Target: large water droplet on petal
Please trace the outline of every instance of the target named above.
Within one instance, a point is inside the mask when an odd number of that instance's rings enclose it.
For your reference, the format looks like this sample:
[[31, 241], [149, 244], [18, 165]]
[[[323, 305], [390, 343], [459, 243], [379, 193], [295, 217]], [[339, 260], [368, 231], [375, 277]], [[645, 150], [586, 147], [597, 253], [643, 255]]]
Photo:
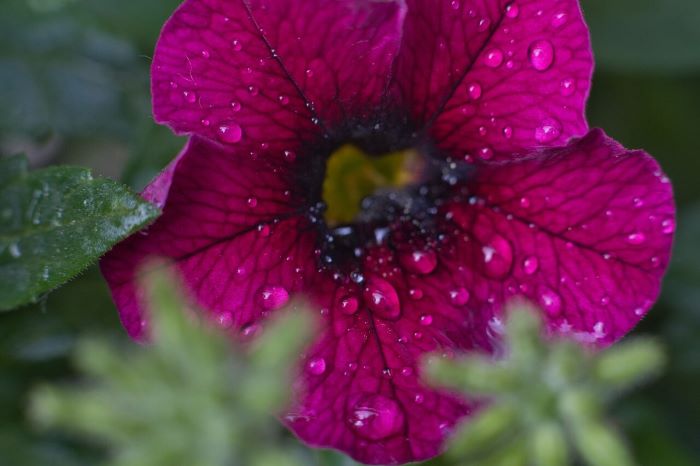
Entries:
[[662, 222], [662, 232], [665, 234], [670, 234], [674, 233], [676, 227], [675, 226], [675, 221], [672, 219], [667, 219]]
[[311, 374], [315, 375], [319, 375], [323, 374], [326, 370], [326, 363], [325, 359], [321, 357], [317, 357], [310, 360], [307, 365], [308, 370]]
[[539, 267], [539, 262], [536, 256], [531, 256], [526, 258], [523, 262], [523, 268], [524, 272], [528, 275], [532, 275], [537, 271]]
[[637, 232], [638, 233], [633, 233], [627, 236], [627, 242], [630, 244], [635, 245], [639, 245], [645, 242], [646, 238], [647, 237], [643, 234], [645, 233]]
[[353, 296], [344, 296], [339, 302], [338, 306], [341, 311], [342, 312], [347, 315], [351, 315], [357, 312], [359, 306], [359, 302], [357, 298]]
[[233, 122], [228, 122], [223, 124], [219, 125], [217, 132], [217, 136], [222, 142], [230, 144], [234, 144], [240, 142], [242, 138], [242, 131], [241, 127], [237, 124]]
[[568, 18], [568, 14], [565, 12], [560, 12], [555, 14], [554, 14], [551, 21], [551, 25], [555, 28], [558, 28], [562, 26], [566, 23]]
[[561, 127], [558, 121], [557, 121], [552, 118], [545, 118], [541, 123], [535, 130], [535, 140], [540, 143], [548, 143], [553, 141], [559, 137], [561, 133]]
[[518, 5], [512, 3], [506, 6], [506, 16], [509, 18], [514, 19], [518, 17], [520, 11]]
[[195, 103], [197, 100], [197, 96], [195, 92], [191, 91], [183, 91], [183, 96], [187, 103]]
[[561, 301], [561, 297], [555, 292], [548, 288], [544, 288], [540, 295], [540, 303], [545, 311], [551, 316], [555, 316], [559, 314], [561, 310], [562, 305]]
[[368, 394], [362, 396], [350, 407], [347, 420], [351, 428], [359, 435], [370, 440], [381, 440], [396, 434], [400, 432], [403, 427], [404, 421], [404, 416], [398, 404], [393, 400], [381, 395], [373, 394]]
[[511, 244], [507, 239], [499, 235], [494, 235], [491, 239], [482, 246], [482, 250], [484, 265], [484, 269], [487, 275], [493, 278], [501, 278], [507, 275], [511, 270], [513, 259], [513, 252]]
[[462, 287], [449, 292], [449, 296], [452, 303], [456, 305], [460, 305], [460, 306], [465, 304], [469, 301], [470, 295], [469, 291]]
[[539, 71], [544, 71], [548, 69], [552, 66], [554, 59], [554, 48], [551, 42], [547, 40], [540, 40], [532, 43], [529, 49], [529, 58], [530, 62], [535, 69]]
[[437, 257], [434, 251], [429, 250], [427, 251], [421, 251], [405, 252], [400, 254], [399, 257], [401, 264], [409, 271], [420, 274], [428, 274], [435, 270], [437, 263]]
[[364, 291], [363, 295], [369, 309], [381, 318], [390, 319], [394, 319], [399, 317], [401, 311], [399, 298], [395, 288], [387, 280], [375, 277], [369, 279]]
[[503, 62], [504, 58], [503, 52], [498, 49], [493, 49], [488, 52], [485, 56], [485, 64], [490, 67], [493, 68], [499, 67]]
[[476, 83], [472, 83], [468, 85], [467, 89], [470, 99], [474, 100], [478, 100], [482, 95], [482, 88], [480, 84]]
[[286, 305], [289, 300], [289, 293], [284, 287], [276, 286], [266, 286], [261, 291], [262, 305], [265, 310], [276, 310]]
[[562, 96], [569, 96], [573, 95], [576, 91], [576, 81], [572, 78], [566, 78], [561, 81], [560, 86], [560, 92]]

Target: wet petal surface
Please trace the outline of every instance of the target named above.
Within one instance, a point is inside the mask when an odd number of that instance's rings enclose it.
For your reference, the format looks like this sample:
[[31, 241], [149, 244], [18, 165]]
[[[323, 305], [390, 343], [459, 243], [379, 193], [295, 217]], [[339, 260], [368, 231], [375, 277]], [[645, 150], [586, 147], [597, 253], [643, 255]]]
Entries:
[[155, 52], [152, 76], [154, 113], [157, 121], [168, 124], [178, 133], [198, 134], [234, 147], [240, 152], [281, 156], [286, 152], [297, 152], [302, 142], [312, 140], [318, 133], [359, 108], [372, 108], [382, 96], [400, 38], [402, 7], [394, 2], [350, 1], [253, 0], [249, 1], [187, 0], [165, 25]]
[[222, 326], [242, 328], [257, 323], [261, 316], [277, 309], [285, 304], [291, 293], [302, 291], [302, 264], [309, 262], [314, 271], [313, 240], [305, 242], [303, 219], [298, 216], [299, 209], [290, 198], [288, 173], [272, 169], [261, 159], [235, 155], [217, 144], [195, 137], [190, 142], [181, 156], [146, 189], [145, 196], [156, 203], [167, 198], [161, 218], [148, 229], [122, 243], [109, 253], [102, 262], [102, 270], [110, 285], [124, 325], [132, 338], [145, 339], [146, 318], [143, 314], [134, 280], [137, 271], [151, 255], [171, 259], [183, 276], [190, 293], [202, 307], [211, 311]]
[[571, 137], [584, 134], [588, 130], [583, 110], [590, 86], [593, 63], [588, 30], [576, 0], [409, 0], [402, 47], [397, 62], [396, 85], [417, 121], [426, 122], [439, 146], [457, 158], [472, 160], [507, 158], [535, 147], [560, 145]]
[[573, 142], [567, 148], [547, 150], [507, 164], [492, 164], [481, 169], [472, 188], [470, 201], [448, 208], [457, 228], [452, 239], [464, 236], [453, 244], [450, 270], [459, 271], [460, 285], [471, 291], [471, 308], [481, 316], [496, 315], [505, 301], [516, 295], [525, 296], [545, 310], [550, 330], [571, 334], [582, 341], [606, 346], [622, 337], [644, 316], [658, 296], [662, 278], [669, 261], [675, 221], [675, 210], [670, 183], [654, 160], [642, 151], [627, 151], [596, 129], [584, 138]]

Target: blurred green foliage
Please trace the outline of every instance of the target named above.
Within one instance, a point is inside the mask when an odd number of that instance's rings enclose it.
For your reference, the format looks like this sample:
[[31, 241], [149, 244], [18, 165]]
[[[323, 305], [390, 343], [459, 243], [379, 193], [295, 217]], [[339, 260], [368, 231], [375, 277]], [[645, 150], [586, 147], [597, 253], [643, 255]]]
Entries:
[[588, 466], [631, 466], [635, 463], [618, 432], [604, 421], [604, 407], [623, 391], [658, 373], [664, 362], [664, 353], [655, 341], [648, 339], [628, 340], [602, 352], [595, 353], [570, 340], [544, 341], [540, 312], [524, 304], [514, 304], [507, 313], [506, 330], [504, 341], [506, 356], [498, 361], [487, 355], [470, 354], [450, 361], [438, 355], [428, 359], [424, 366], [430, 379], [443, 386], [458, 390], [468, 396], [485, 398], [490, 404], [459, 430], [452, 440], [445, 457], [453, 465], [499, 466], [506, 464], [514, 466], [562, 466], [579, 463], [576, 458], [583, 459]]
[[66, 387], [45, 386], [37, 389], [32, 397], [32, 416], [37, 423], [49, 427], [60, 427], [93, 439], [108, 450], [107, 464], [118, 466], [164, 466], [181, 465], [216, 466], [249, 466], [304, 465], [304, 452], [296, 443], [280, 438], [280, 427], [271, 415], [284, 407], [296, 358], [308, 341], [314, 328], [311, 314], [298, 309], [291, 309], [278, 320], [267, 325], [263, 334], [251, 348], [233, 347], [228, 336], [201, 320], [200, 314], [187, 307], [175, 280], [159, 273], [149, 273], [147, 286], [150, 315], [153, 330], [152, 341], [147, 348], [132, 346], [124, 350], [101, 340], [83, 340], [76, 353], [76, 364], [85, 379], [78, 386]]
[[[673, 181], [680, 209], [675, 257], [659, 304], [634, 333], [656, 335], [668, 350], [668, 368], [657, 381], [612, 405], [612, 419], [628, 433], [632, 450], [642, 466], [688, 466], [700, 464], [700, 444], [697, 440], [697, 427], [700, 423], [700, 346], [696, 340], [700, 332], [700, 223], [700, 137], [700, 58], [700, 3], [696, 0], [582, 0], [598, 61], [588, 113], [591, 126], [598, 126], [629, 147], [644, 147], [658, 159]], [[90, 167], [98, 174], [112, 176], [139, 190], [178, 153], [184, 142], [151, 120], [148, 71], [153, 48], [162, 24], [180, 2], [176, 0], [0, 0], [0, 152], [4, 154], [27, 153], [33, 167], [67, 163]], [[0, 314], [0, 445], [0, 464], [17, 465], [95, 465], [101, 449], [79, 442], [70, 434], [38, 432], [29, 426], [25, 409], [27, 394], [37, 385], [73, 379], [76, 374], [72, 354], [79, 336], [87, 332], [101, 339], [124, 343], [125, 338], [104, 283], [94, 267], [74, 281], [21, 312]], [[352, 462], [331, 452], [317, 452], [319, 466], [349, 466]]]

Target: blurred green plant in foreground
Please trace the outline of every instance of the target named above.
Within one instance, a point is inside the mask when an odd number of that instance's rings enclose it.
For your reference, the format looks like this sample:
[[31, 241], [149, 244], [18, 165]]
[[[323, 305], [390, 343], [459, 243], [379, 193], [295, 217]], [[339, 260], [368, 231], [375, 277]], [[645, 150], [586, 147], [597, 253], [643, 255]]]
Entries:
[[304, 312], [289, 312], [266, 328], [264, 333], [250, 349], [235, 348], [223, 333], [198, 321], [197, 314], [185, 306], [181, 294], [173, 292], [176, 286], [163, 275], [152, 273], [148, 285], [153, 332], [153, 344], [124, 351], [104, 343], [90, 339], [78, 347], [76, 363], [88, 380], [79, 386], [60, 388], [47, 386], [38, 389], [32, 398], [31, 415], [40, 425], [62, 428], [108, 446], [111, 458], [109, 464], [117, 466], [165, 466], [184, 465], [210, 466], [243, 465], [249, 466], [304, 465], [302, 449], [293, 444], [287, 448], [272, 414], [285, 406], [293, 364], [307, 341], [313, 327], [310, 315]]
[[664, 364], [664, 353], [654, 340], [647, 338], [630, 339], [603, 351], [596, 353], [571, 340], [545, 340], [541, 338], [542, 328], [538, 312], [525, 304], [511, 307], [506, 325], [506, 357], [497, 361], [485, 355], [466, 355], [451, 361], [438, 356], [429, 357], [425, 365], [430, 379], [439, 384], [457, 389], [472, 397], [483, 397], [490, 400], [490, 404], [460, 428], [453, 438], [445, 456], [446, 464], [493, 466], [561, 466], [578, 463], [579, 458], [591, 466], [626, 466], [636, 464], [618, 431], [605, 421], [604, 406], [624, 391], [658, 373]]
[[[31, 415], [37, 423], [46, 427], [61, 428], [106, 446], [110, 454], [109, 464], [116, 466], [230, 466], [234, 465], [257, 466], [349, 466], [358, 464], [335, 452], [308, 450], [282, 433], [272, 414], [284, 408], [295, 363], [313, 328], [310, 315], [304, 312], [289, 312], [271, 324], [250, 348], [235, 348], [223, 333], [198, 321], [197, 314], [190, 309], [167, 276], [153, 273], [147, 287], [153, 326], [153, 343], [147, 347], [134, 347], [125, 353], [109, 344], [89, 339], [79, 346], [76, 362], [86, 378], [81, 385], [70, 387], [41, 386], [32, 396]], [[591, 466], [625, 466], [635, 464], [617, 431], [604, 422], [603, 406], [623, 391], [658, 372], [665, 361], [662, 350], [650, 339], [629, 340], [597, 354], [571, 341], [541, 339], [541, 323], [532, 309], [520, 304], [512, 309], [506, 327], [507, 356], [497, 361], [486, 355], [465, 355], [451, 361], [437, 356], [426, 361], [427, 373], [436, 383], [458, 389], [473, 397], [484, 397], [493, 401], [457, 431], [446, 454], [426, 464], [434, 465], [564, 466], [574, 460], [574, 449]]]

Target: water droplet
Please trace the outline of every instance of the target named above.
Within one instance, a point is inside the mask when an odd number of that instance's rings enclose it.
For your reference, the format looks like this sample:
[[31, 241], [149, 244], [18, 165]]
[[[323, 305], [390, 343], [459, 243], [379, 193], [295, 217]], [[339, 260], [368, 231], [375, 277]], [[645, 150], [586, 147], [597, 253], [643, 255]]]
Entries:
[[488, 131], [486, 127], [484, 126], [480, 126], [478, 129], [479, 135], [482, 136], [482, 137], [487, 135]]
[[421, 394], [416, 394], [414, 398], [414, 402], [417, 404], [422, 404], [424, 401], [424, 396]]
[[540, 295], [540, 302], [543, 308], [549, 315], [554, 316], [558, 315], [560, 313], [562, 305], [560, 296], [552, 290], [545, 288]]
[[429, 326], [431, 325], [433, 321], [433, 317], [429, 314], [424, 314], [426, 315], [422, 315], [419, 320], [420, 324], [424, 326]]
[[210, 57], [210, 52], [207, 50], [202, 50], [201, 52], [201, 56], [205, 59], [211, 58]]
[[485, 64], [490, 67], [493, 68], [499, 67], [503, 62], [504, 58], [502, 51], [498, 49], [493, 49], [486, 54], [485, 59]]
[[286, 150], [284, 152], [284, 156], [287, 161], [290, 162], [294, 162], [296, 159], [296, 153], [292, 151]]
[[271, 233], [271, 227], [267, 224], [259, 224], [257, 227], [258, 234], [262, 237], [269, 237]]
[[460, 2], [456, 0], [454, 0], [451, 2], [451, 6], [453, 10], [458, 10], [460, 7]]
[[375, 277], [369, 279], [364, 291], [364, 297], [370, 310], [382, 318], [389, 319], [394, 319], [400, 316], [401, 311], [399, 298], [395, 288], [387, 280]]
[[535, 140], [540, 143], [547, 143], [551, 142], [559, 137], [561, 133], [561, 128], [559, 122], [551, 118], [545, 118], [541, 123], [535, 130]]
[[560, 12], [555, 14], [554, 14], [551, 21], [551, 25], [555, 28], [558, 28], [562, 26], [566, 23], [568, 18], [568, 14], [564, 12]]
[[494, 154], [493, 155], [493, 150], [489, 147], [483, 147], [483, 148], [479, 150], [479, 157], [484, 160], [488, 160], [492, 158]]
[[420, 274], [428, 274], [435, 270], [437, 263], [437, 257], [434, 251], [430, 250], [422, 251], [404, 252], [399, 255], [399, 259], [402, 265], [409, 271]]
[[258, 334], [262, 329], [262, 326], [256, 323], [252, 323], [254, 324], [250, 324], [243, 327], [241, 332], [243, 337], [246, 338], [252, 338]]
[[478, 100], [482, 95], [482, 88], [480, 84], [476, 83], [472, 83], [468, 85], [467, 89], [470, 99], [474, 100]]
[[20, 248], [18, 244], [17, 243], [14, 243], [10, 244], [9, 249], [8, 249], [10, 254], [13, 258], [17, 258], [21, 257], [22, 253]]
[[494, 235], [482, 248], [484, 264], [484, 269], [487, 275], [492, 278], [501, 278], [507, 275], [510, 271], [513, 261], [513, 251], [510, 242], [500, 235]]
[[607, 296], [603, 296], [600, 301], [601, 305], [605, 306], [609, 304], [610, 300], [611, 299]]
[[191, 104], [196, 102], [197, 101], [197, 97], [195, 92], [191, 91], [183, 91], [183, 96], [186, 102], [191, 103]]
[[503, 136], [507, 139], [511, 139], [513, 135], [513, 131], [512, 127], [508, 126], [507, 126], [503, 128]]
[[281, 308], [288, 303], [290, 297], [288, 291], [284, 287], [276, 286], [266, 286], [261, 291], [262, 305], [265, 310], [276, 310]]
[[506, 16], [509, 18], [514, 19], [518, 17], [520, 11], [518, 5], [511, 3], [506, 8]]
[[224, 312], [220, 314], [219, 314], [217, 318], [217, 323], [221, 328], [226, 329], [230, 328], [233, 324], [233, 314], [229, 312]]
[[248, 88], [248, 92], [253, 96], [257, 96], [259, 94], [259, 90], [256, 86], [250, 85]]
[[575, 80], [571, 78], [566, 78], [561, 81], [560, 86], [560, 92], [562, 96], [569, 96], [573, 95], [576, 91], [576, 87]]
[[481, 19], [478, 24], [478, 30], [483, 32], [490, 28], [491, 22], [488, 18], [483, 18], [485, 19]]
[[409, 290], [409, 297], [414, 300], [418, 300], [422, 299], [423, 295], [424, 295], [422, 290], [418, 288], [413, 288]]
[[258, 201], [256, 197], [249, 197], [247, 200], [247, 204], [250, 208], [254, 208], [258, 205]]
[[523, 268], [524, 272], [528, 275], [532, 275], [533, 274], [537, 271], [539, 267], [539, 262], [536, 256], [530, 256], [523, 261]]
[[310, 360], [307, 365], [308, 370], [311, 374], [315, 375], [319, 375], [323, 374], [326, 370], [326, 363], [325, 359], [321, 357], [317, 357]]
[[449, 292], [449, 296], [452, 303], [459, 306], [464, 305], [469, 301], [470, 295], [469, 291], [462, 287], [457, 289], [456, 289]]
[[235, 39], [232, 42], [232, 46], [234, 51], [241, 51], [243, 47], [241, 42], [239, 40]]
[[241, 109], [241, 105], [240, 103], [236, 101], [232, 101], [230, 105], [233, 111], [235, 112], [239, 112]]
[[637, 232], [638, 233], [633, 233], [627, 236], [627, 242], [630, 244], [635, 245], [639, 245], [645, 242], [646, 238], [647, 237], [643, 234], [645, 233]]
[[376, 394], [368, 394], [360, 397], [351, 407], [347, 421], [352, 429], [359, 435], [367, 439], [376, 441], [381, 440], [396, 434], [402, 429], [404, 422], [404, 417], [398, 404], [394, 401], [384, 396]]
[[531, 204], [530, 200], [526, 197], [522, 197], [519, 202], [521, 207], [524, 208], [529, 208]]
[[242, 130], [240, 126], [236, 123], [230, 122], [231, 123], [222, 124], [218, 126], [217, 132], [217, 136], [222, 142], [230, 144], [234, 144], [240, 142], [242, 138]]
[[351, 315], [357, 312], [359, 306], [359, 302], [357, 298], [353, 296], [347, 296], [342, 298], [339, 303], [339, 307], [342, 312], [347, 315]]
[[404, 367], [401, 371], [401, 374], [406, 377], [410, 377], [414, 372], [412, 368], [407, 366], [408, 367]]
[[529, 49], [529, 58], [530, 62], [535, 69], [539, 71], [544, 71], [548, 69], [552, 66], [554, 59], [554, 48], [551, 42], [547, 40], [540, 40], [532, 43]]
[[280, 95], [278, 98], [279, 101], [281, 105], [285, 106], [289, 104], [290, 100], [289, 97], [288, 97], [284, 95]]
[[673, 234], [675, 230], [675, 221], [672, 219], [667, 219], [662, 222], [661, 227], [662, 225], [662, 232], [665, 234]]

